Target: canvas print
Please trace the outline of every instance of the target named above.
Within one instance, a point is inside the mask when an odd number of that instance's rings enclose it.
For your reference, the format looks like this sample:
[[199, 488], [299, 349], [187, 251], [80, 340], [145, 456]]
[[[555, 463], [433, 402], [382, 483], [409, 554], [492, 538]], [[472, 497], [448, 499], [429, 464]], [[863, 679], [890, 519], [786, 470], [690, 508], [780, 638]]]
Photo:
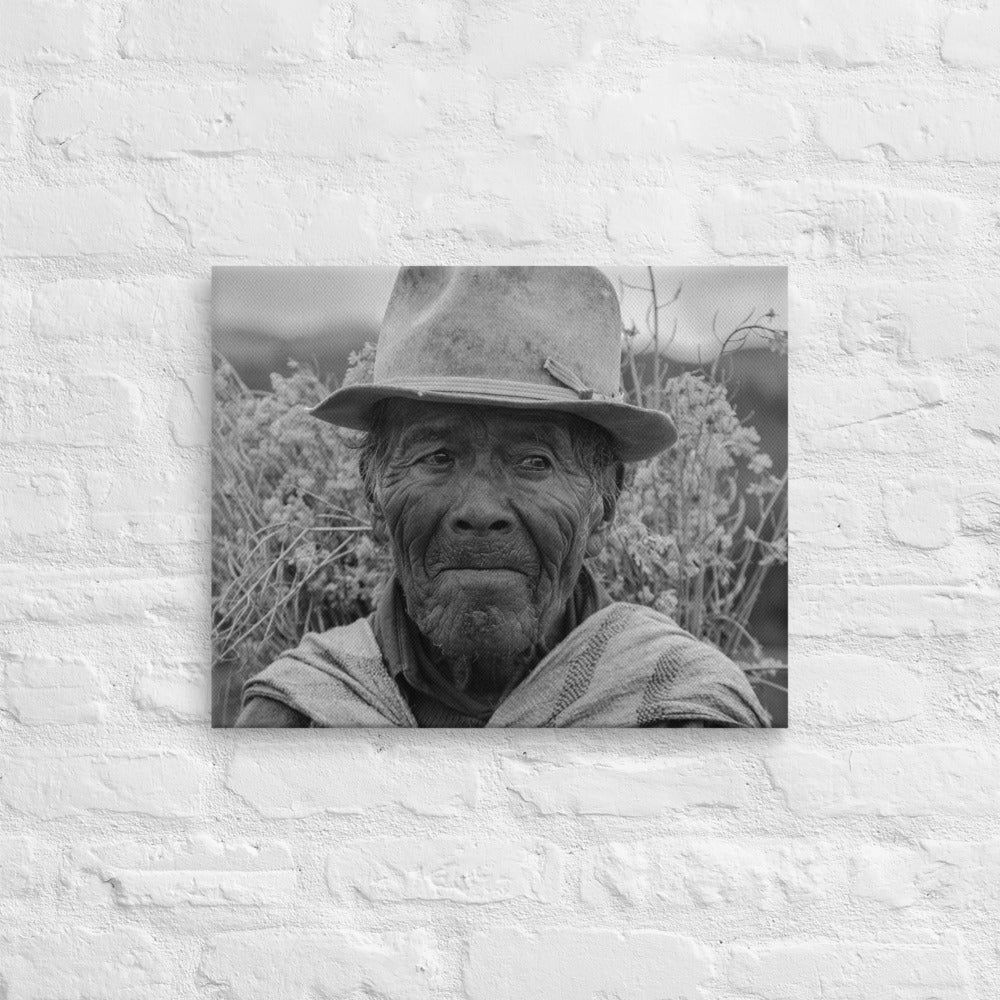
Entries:
[[784, 268], [517, 266], [224, 267], [213, 270], [213, 725], [221, 727], [783, 727], [787, 724], [787, 275]]

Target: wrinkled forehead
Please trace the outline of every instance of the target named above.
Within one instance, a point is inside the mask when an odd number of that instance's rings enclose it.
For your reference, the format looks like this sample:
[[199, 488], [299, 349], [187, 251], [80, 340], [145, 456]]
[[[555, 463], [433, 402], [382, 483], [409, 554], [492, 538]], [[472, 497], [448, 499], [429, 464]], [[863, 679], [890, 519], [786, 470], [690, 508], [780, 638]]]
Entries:
[[385, 424], [395, 445], [405, 447], [411, 442], [433, 436], [458, 437], [475, 442], [533, 440], [542, 441], [557, 447], [568, 448], [572, 445], [572, 418], [566, 414], [544, 410], [518, 410], [484, 405], [472, 405], [393, 399], [388, 402], [385, 417]]

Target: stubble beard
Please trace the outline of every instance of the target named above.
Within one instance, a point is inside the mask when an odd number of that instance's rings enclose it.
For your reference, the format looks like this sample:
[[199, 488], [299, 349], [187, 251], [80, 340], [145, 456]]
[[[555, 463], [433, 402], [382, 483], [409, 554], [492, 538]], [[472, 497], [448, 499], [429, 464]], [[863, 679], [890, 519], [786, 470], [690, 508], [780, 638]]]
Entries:
[[464, 690], [495, 690], [505, 688], [512, 679], [520, 679], [537, 659], [540, 642], [541, 613], [532, 587], [527, 587], [526, 600], [514, 600], [510, 594], [483, 600], [467, 590], [445, 586], [434, 591], [426, 600], [414, 602], [408, 609], [412, 619], [421, 633], [446, 662], [456, 684]]

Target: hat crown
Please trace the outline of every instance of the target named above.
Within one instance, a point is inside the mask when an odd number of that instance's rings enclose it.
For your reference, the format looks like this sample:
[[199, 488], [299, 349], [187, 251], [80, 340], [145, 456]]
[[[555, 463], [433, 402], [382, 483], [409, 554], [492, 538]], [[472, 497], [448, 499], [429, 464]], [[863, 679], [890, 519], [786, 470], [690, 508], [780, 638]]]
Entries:
[[407, 267], [399, 271], [380, 331], [373, 373], [375, 386], [421, 381], [485, 379], [550, 387], [560, 384], [601, 397], [617, 397], [621, 387], [621, 323], [618, 297], [606, 276], [594, 267]]

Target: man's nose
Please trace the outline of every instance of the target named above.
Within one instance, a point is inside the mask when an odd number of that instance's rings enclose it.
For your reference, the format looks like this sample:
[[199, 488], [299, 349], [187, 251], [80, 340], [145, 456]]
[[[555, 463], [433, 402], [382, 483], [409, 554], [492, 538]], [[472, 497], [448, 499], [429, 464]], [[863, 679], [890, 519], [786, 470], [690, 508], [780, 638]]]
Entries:
[[495, 533], [506, 533], [513, 529], [513, 519], [506, 505], [503, 493], [489, 477], [473, 476], [470, 480], [449, 516], [449, 525], [456, 533], [468, 535], [487, 535]]

